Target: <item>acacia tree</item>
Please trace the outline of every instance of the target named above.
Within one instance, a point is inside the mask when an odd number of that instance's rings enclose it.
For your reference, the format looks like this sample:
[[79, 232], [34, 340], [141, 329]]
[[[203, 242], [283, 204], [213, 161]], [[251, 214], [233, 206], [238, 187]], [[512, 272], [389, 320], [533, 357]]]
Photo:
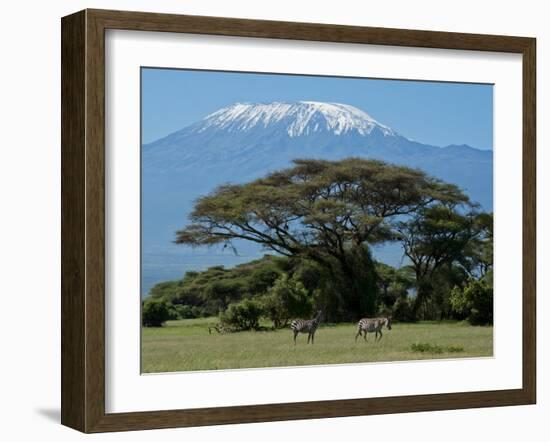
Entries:
[[471, 278], [478, 278], [487, 279], [492, 286], [493, 252], [493, 213], [479, 213], [474, 220], [474, 227], [478, 234], [469, 244], [464, 253], [462, 258], [459, 260], [460, 264]]
[[210, 194], [198, 199], [190, 216], [191, 223], [176, 233], [176, 243], [198, 246], [221, 244], [233, 247], [232, 241], [238, 239], [255, 242], [284, 256], [304, 258], [316, 262], [325, 268], [338, 283], [346, 311], [355, 317], [375, 313], [376, 284], [372, 277], [374, 265], [367, 245], [396, 239], [395, 224], [398, 218], [411, 215], [420, 209], [434, 204], [463, 202], [469, 200], [456, 186], [445, 183], [418, 170], [377, 161], [357, 158], [348, 158], [338, 161], [306, 159], [295, 160], [293, 167], [272, 173], [266, 177], [244, 184], [220, 186]]
[[480, 235], [477, 220], [479, 215], [473, 212], [463, 213], [457, 209], [460, 204], [449, 201], [422, 208], [407, 220], [399, 223], [397, 227], [405, 255], [409, 258], [416, 280], [416, 296], [413, 308], [413, 314], [416, 319], [421, 307], [426, 304], [433, 288], [434, 275], [446, 265], [450, 265], [456, 261], [462, 261], [466, 252]]

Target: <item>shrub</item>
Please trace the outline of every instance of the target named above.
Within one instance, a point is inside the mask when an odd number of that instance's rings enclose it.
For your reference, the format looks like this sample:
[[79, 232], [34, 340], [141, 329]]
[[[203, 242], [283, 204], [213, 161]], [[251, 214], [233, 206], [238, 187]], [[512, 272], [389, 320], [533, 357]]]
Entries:
[[463, 352], [464, 348], [460, 346], [449, 346], [445, 347], [428, 343], [413, 343], [410, 349], [414, 352], [426, 353], [441, 354], [445, 352], [452, 353]]
[[251, 299], [245, 299], [237, 303], [230, 304], [224, 312], [220, 314], [220, 322], [223, 324], [236, 329], [237, 330], [245, 330], [258, 329], [259, 325], [259, 320], [263, 312], [261, 305], [257, 300]]
[[152, 298], [148, 298], [143, 302], [142, 313], [142, 324], [147, 327], [161, 327], [165, 321], [171, 319], [173, 312], [170, 305], [166, 302], [162, 300]]
[[300, 281], [293, 278], [289, 278], [287, 274], [282, 274], [268, 291], [266, 295], [261, 298], [262, 305], [265, 316], [269, 318], [273, 323], [275, 328], [283, 327], [287, 325], [289, 320], [294, 317], [304, 317], [309, 316], [312, 310], [312, 303], [308, 292]]
[[451, 293], [450, 301], [453, 312], [464, 317], [473, 325], [484, 325], [493, 323], [493, 289], [487, 281], [483, 280], [470, 279], [467, 285], [462, 289], [455, 286]]
[[442, 347], [438, 345], [434, 345], [429, 343], [415, 343], [411, 345], [411, 349], [413, 352], [428, 353], [440, 354], [444, 351]]

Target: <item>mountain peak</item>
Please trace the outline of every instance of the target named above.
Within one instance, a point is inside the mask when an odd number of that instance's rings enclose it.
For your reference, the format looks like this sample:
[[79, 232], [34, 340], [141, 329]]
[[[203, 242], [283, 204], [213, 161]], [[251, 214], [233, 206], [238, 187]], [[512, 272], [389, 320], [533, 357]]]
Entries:
[[354, 133], [361, 135], [367, 135], [377, 128], [384, 136], [397, 134], [390, 128], [381, 124], [365, 112], [355, 107], [346, 104], [309, 101], [299, 101], [297, 102], [242, 103], [235, 103], [229, 106], [218, 110], [196, 124], [194, 130], [199, 133], [209, 130], [216, 129], [231, 132], [250, 132], [256, 129], [276, 128], [285, 131], [290, 138], [317, 133], [331, 133], [335, 135]]

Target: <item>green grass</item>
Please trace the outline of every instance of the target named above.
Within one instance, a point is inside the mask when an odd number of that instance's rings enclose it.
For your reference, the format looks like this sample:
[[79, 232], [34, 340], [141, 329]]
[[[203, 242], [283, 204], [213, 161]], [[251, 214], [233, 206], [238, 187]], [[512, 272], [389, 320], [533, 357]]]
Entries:
[[321, 325], [316, 334], [314, 345], [306, 345], [307, 335], [300, 334], [294, 347], [291, 330], [287, 329], [272, 331], [244, 332], [222, 335], [208, 333], [208, 326], [216, 323], [216, 318], [169, 321], [163, 328], [142, 328], [142, 371], [146, 373], [197, 370], [205, 370], [348, 363], [491, 356], [493, 351], [493, 327], [476, 327], [460, 322], [421, 322], [412, 324], [394, 323], [391, 330], [384, 329], [381, 342], [374, 342], [374, 334], [369, 334], [367, 343], [361, 337], [355, 344], [356, 324]]

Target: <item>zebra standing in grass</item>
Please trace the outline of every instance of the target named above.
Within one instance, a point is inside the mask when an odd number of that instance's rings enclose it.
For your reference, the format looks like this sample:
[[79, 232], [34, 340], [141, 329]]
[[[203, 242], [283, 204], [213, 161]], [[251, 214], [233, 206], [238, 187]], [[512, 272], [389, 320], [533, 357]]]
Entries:
[[225, 326], [222, 324], [216, 324], [208, 327], [209, 334], [212, 334], [212, 329], [220, 334], [226, 334], [235, 332], [235, 329], [227, 326]]
[[314, 340], [314, 336], [317, 328], [321, 320], [322, 311], [320, 309], [312, 320], [296, 319], [291, 322], [290, 328], [292, 329], [293, 333], [294, 344], [296, 345], [296, 340], [298, 333], [308, 333], [308, 338], [307, 342], [309, 345], [310, 339], [313, 346]]
[[385, 325], [389, 331], [391, 328], [392, 319], [391, 316], [387, 317], [369, 318], [364, 318], [359, 321], [357, 327], [358, 331], [355, 337], [355, 342], [359, 336], [363, 335], [365, 341], [367, 341], [367, 332], [375, 332], [375, 341], [381, 340], [382, 336], [382, 329]]

